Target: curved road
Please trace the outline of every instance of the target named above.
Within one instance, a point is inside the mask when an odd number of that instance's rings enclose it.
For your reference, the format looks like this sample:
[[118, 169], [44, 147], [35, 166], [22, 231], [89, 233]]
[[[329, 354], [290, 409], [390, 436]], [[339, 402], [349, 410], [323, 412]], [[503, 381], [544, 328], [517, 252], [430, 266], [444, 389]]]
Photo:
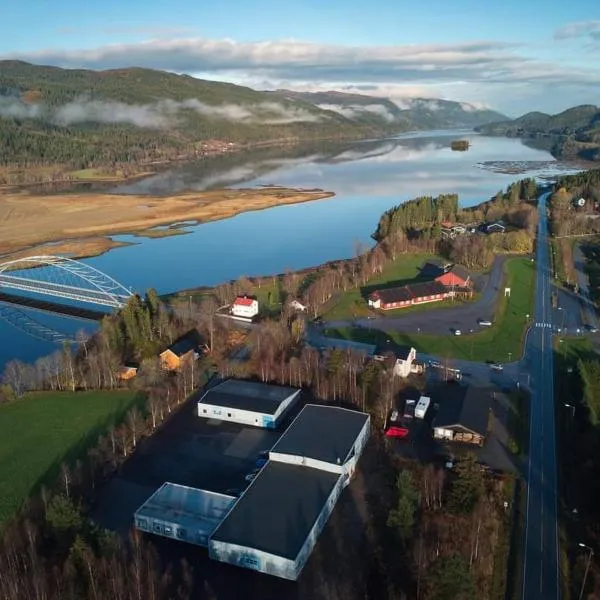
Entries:
[[523, 597], [527, 600], [554, 600], [560, 598], [558, 551], [556, 442], [555, 427], [555, 418], [551, 290], [551, 275], [547, 234], [547, 218], [546, 203], [549, 193], [541, 195], [538, 205], [539, 214], [534, 322], [526, 343], [525, 360], [531, 374], [530, 433], [529, 459], [527, 466], [527, 489]]
[[424, 310], [420, 312], [410, 312], [403, 316], [386, 316], [348, 320], [327, 321], [325, 326], [333, 328], [351, 326], [379, 329], [385, 331], [399, 331], [407, 333], [427, 333], [438, 334], [442, 332], [450, 332], [455, 329], [460, 329], [465, 333], [472, 329], [479, 328], [478, 319], [492, 320], [495, 312], [495, 308], [499, 295], [498, 291], [502, 284], [503, 276], [503, 268], [506, 256], [496, 256], [492, 269], [483, 290], [481, 298], [474, 302], [466, 304], [461, 304], [455, 307], [439, 308], [435, 310]]

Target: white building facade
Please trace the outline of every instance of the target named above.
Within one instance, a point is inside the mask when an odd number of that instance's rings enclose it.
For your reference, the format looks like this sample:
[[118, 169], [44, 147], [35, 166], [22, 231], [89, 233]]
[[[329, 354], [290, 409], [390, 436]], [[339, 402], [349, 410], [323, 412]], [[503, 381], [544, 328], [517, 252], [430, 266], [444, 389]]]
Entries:
[[231, 307], [232, 314], [237, 317], [251, 319], [258, 315], [259, 311], [259, 305], [258, 300], [244, 296], [236, 298]]

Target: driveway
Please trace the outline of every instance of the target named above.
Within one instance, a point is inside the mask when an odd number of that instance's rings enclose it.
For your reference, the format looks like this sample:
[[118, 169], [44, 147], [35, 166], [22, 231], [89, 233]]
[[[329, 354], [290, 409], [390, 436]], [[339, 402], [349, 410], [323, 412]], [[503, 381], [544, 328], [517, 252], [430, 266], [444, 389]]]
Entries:
[[496, 256], [490, 274], [484, 278], [481, 297], [474, 302], [460, 305], [453, 307], [425, 309], [417, 313], [413, 312], [403, 316], [392, 317], [386, 316], [350, 320], [328, 321], [326, 326], [332, 328], [354, 326], [379, 329], [386, 331], [398, 331], [408, 333], [429, 333], [433, 334], [448, 333], [452, 330], [459, 329], [466, 333], [471, 329], [479, 329], [478, 319], [492, 320], [498, 298], [498, 292], [501, 288], [503, 277], [503, 266], [507, 256]]

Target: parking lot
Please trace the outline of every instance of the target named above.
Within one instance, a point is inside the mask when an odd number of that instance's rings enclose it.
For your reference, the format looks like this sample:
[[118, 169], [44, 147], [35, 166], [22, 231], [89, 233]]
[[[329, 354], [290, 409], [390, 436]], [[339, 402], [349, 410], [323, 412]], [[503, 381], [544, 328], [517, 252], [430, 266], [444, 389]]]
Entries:
[[518, 458], [512, 455], [508, 448], [508, 437], [507, 425], [510, 408], [510, 398], [500, 389], [495, 389], [491, 403], [491, 416], [489, 422], [489, 430], [483, 447], [473, 446], [465, 443], [445, 442], [433, 438], [432, 423], [436, 413], [435, 405], [443, 401], [445, 386], [461, 385], [453, 381], [446, 383], [431, 376], [424, 392], [410, 388], [404, 391], [398, 407], [401, 416], [405, 398], [418, 399], [421, 394], [431, 397], [431, 405], [424, 419], [413, 419], [404, 423], [409, 431], [407, 439], [390, 439], [388, 443], [393, 444], [395, 452], [402, 457], [415, 459], [423, 463], [443, 463], [457, 459], [469, 452], [474, 452], [481, 463], [494, 470], [505, 472], [517, 472], [520, 466]]
[[130, 528], [133, 514], [140, 505], [166, 481], [174, 483], [233, 495], [248, 485], [244, 478], [256, 467], [261, 452], [270, 450], [304, 403], [301, 399], [276, 431], [197, 417], [196, 403], [189, 401], [150, 438], [142, 440], [133, 454], [122, 466], [118, 474], [109, 481], [100, 492], [99, 499], [92, 516], [99, 524], [116, 531], [125, 532]]

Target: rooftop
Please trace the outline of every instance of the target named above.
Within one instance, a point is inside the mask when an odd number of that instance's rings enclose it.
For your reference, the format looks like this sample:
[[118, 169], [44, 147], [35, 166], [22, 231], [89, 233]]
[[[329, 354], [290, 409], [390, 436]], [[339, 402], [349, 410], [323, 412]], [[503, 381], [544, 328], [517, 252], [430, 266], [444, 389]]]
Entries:
[[191, 330], [176, 340], [172, 345], [166, 348], [176, 355], [180, 357], [197, 348], [201, 345], [202, 341], [199, 333], [195, 330]]
[[183, 527], [189, 534], [201, 532], [206, 539], [212, 534], [236, 499], [232, 496], [188, 487], [167, 482], [162, 485], [135, 513], [136, 518], [156, 519]]
[[292, 560], [296, 558], [336, 484], [340, 475], [316, 469], [269, 461], [214, 532], [211, 539], [256, 549]]
[[452, 267], [445, 272], [450, 273], [463, 280], [466, 281], [470, 278], [470, 273], [463, 267], [459, 265], [452, 265]]
[[492, 388], [483, 388], [471, 386], [466, 388], [461, 386], [445, 386], [439, 390], [439, 394], [431, 394], [439, 403], [439, 410], [433, 421], [433, 428], [449, 428], [453, 426], [460, 426], [474, 433], [485, 436], [488, 428], [488, 420], [491, 401]]
[[212, 405], [251, 411], [274, 415], [281, 403], [300, 390], [294, 388], [244, 380], [228, 379], [212, 388], [201, 396], [201, 391], [196, 392], [195, 401]]
[[345, 350], [349, 350], [357, 352], [363, 352], [369, 356], [375, 355], [376, 349], [376, 345], [357, 342], [340, 338], [332, 338], [321, 336], [318, 340], [317, 346], [332, 349]]
[[360, 432], [369, 418], [367, 414], [343, 408], [310, 404], [305, 406], [271, 450], [271, 452], [305, 457], [332, 464], [345, 463], [349, 456]]
[[386, 304], [396, 302], [406, 301], [432, 295], [436, 295], [446, 293], [446, 287], [437, 281], [428, 281], [424, 282], [411, 284], [402, 287], [379, 290], [373, 292], [372, 296], [380, 298], [382, 302]]
[[243, 296], [237, 296], [233, 304], [235, 305], [242, 306], [252, 306], [252, 304], [257, 300], [253, 297]]

